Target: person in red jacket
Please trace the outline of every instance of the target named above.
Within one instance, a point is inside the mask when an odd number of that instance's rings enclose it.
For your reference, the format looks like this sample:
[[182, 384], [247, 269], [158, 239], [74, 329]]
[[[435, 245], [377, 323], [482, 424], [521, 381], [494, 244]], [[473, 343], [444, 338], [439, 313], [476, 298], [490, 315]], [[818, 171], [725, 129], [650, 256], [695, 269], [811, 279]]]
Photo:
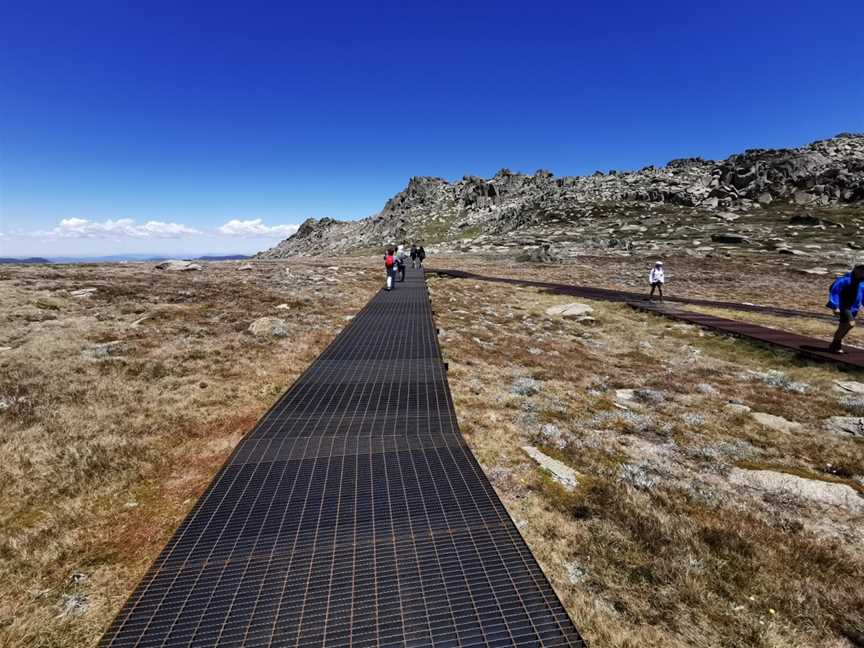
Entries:
[[392, 247], [388, 247], [384, 256], [384, 262], [386, 274], [386, 284], [385, 289], [389, 291], [395, 288], [397, 268], [398, 266], [395, 255], [395, 249]]

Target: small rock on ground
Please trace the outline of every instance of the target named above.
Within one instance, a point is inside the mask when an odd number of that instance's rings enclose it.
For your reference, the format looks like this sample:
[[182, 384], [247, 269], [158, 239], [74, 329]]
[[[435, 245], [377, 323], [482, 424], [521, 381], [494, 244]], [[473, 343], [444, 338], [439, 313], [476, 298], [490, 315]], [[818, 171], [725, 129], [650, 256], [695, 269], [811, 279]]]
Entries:
[[90, 605], [87, 595], [83, 593], [75, 593], [63, 596], [63, 601], [61, 605], [60, 617], [67, 618], [76, 618], [82, 616], [88, 612]]
[[623, 404], [631, 404], [635, 402], [635, 389], [615, 389], [615, 399], [618, 403]]
[[593, 308], [585, 304], [577, 303], [570, 303], [562, 305], [554, 306], [546, 309], [545, 313], [549, 316], [559, 316], [568, 319], [573, 319], [579, 321], [585, 321], [592, 320], [591, 314], [593, 313]]
[[837, 434], [846, 435], [850, 435], [858, 437], [864, 437], [864, 417], [854, 417], [835, 416], [827, 418], [823, 423], [826, 430]]
[[790, 421], [782, 417], [760, 412], [752, 412], [751, 415], [757, 422], [764, 426], [777, 431], [788, 433], [796, 433], [802, 431], [802, 425], [796, 422]]
[[257, 337], [287, 337], [289, 333], [287, 326], [284, 320], [272, 317], [262, 317], [252, 322], [248, 329], [249, 333]]
[[761, 490], [788, 493], [803, 499], [840, 507], [851, 512], [864, 512], [864, 499], [851, 487], [845, 484], [809, 479], [785, 473], [768, 470], [752, 470], [733, 468], [728, 475], [731, 483], [742, 485]]
[[567, 573], [568, 579], [571, 584], [575, 585], [585, 580], [587, 576], [587, 571], [576, 562], [565, 562], [564, 566]]
[[100, 344], [86, 348], [81, 351], [81, 355], [87, 359], [96, 360], [102, 360], [122, 353], [123, 348], [122, 341], [117, 340]]
[[578, 480], [576, 472], [564, 463], [546, 455], [536, 448], [532, 446], [523, 446], [522, 450], [538, 463], [540, 466], [550, 472], [555, 480], [569, 490], [573, 490], [578, 484]]
[[834, 381], [836, 389], [840, 391], [855, 393], [864, 395], [864, 383], [853, 381]]
[[50, 310], [55, 311], [59, 310], [63, 305], [61, 301], [55, 299], [43, 297], [37, 299], [35, 303], [36, 307], [45, 310]]
[[568, 444], [568, 439], [558, 426], [548, 423], [541, 426], [539, 434], [544, 444], [550, 446], [558, 448], [563, 448]]
[[179, 260], [168, 260], [155, 265], [155, 269], [170, 271], [198, 271], [202, 270], [202, 266], [198, 264], [187, 261]]
[[94, 287], [92, 288], [85, 288], [74, 290], [70, 292], [70, 296], [75, 297], [89, 297], [93, 294], [99, 290]]
[[524, 396], [533, 396], [539, 392], [539, 385], [537, 381], [530, 377], [519, 377], [514, 382], [511, 388], [511, 393]]
[[733, 414], [739, 415], [742, 414], [747, 414], [751, 412], [751, 408], [749, 406], [739, 403], [730, 403], [725, 404], [725, 409]]

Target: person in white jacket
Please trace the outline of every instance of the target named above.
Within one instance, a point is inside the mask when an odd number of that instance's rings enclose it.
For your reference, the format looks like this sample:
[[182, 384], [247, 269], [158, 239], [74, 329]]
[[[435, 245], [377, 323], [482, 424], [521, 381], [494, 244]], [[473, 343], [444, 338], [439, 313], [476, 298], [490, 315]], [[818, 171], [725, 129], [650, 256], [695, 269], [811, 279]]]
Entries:
[[648, 299], [652, 301], [655, 291], [659, 291], [659, 298], [662, 303], [663, 299], [663, 285], [665, 281], [664, 269], [662, 261], [657, 261], [651, 270], [649, 276], [649, 280], [651, 287], [651, 291]]

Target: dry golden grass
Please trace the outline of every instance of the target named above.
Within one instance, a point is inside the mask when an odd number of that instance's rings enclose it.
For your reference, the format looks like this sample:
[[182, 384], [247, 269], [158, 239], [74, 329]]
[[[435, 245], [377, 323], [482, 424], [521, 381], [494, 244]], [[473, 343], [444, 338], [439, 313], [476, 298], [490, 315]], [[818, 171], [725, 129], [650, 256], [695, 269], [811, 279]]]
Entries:
[[[144, 264], [88, 266], [0, 268], [0, 345], [13, 348], [0, 353], [0, 557], [0, 646], [40, 646], [75, 647], [94, 645], [127, 596], [238, 440], [381, 284], [377, 265], [366, 259], [352, 259], [340, 271], [326, 271], [319, 262], [257, 263], [254, 271], [238, 271], [235, 263], [213, 263], [200, 273], [164, 273]], [[266, 315], [284, 318], [291, 334], [286, 338], [258, 339], [245, 332], [251, 320]], [[98, 287], [91, 297], [72, 297], [70, 290]], [[86, 608], [80, 615], [73, 611], [76, 601]], [[318, 273], [338, 280], [314, 279]], [[274, 308], [287, 302], [289, 311]]]
[[[862, 443], [820, 432], [820, 419], [840, 412], [832, 381], [849, 375], [794, 359], [788, 354], [709, 334], [616, 304], [594, 304], [597, 323], [590, 326], [544, 316], [545, 307], [574, 300], [533, 290], [455, 280], [431, 280], [461, 427], [578, 625], [594, 646], [849, 646], [861, 628], [864, 528], [860, 516], [767, 493], [743, 492], [725, 479], [730, 467], [767, 468], [833, 482], [860, 484], [864, 469]], [[301, 261], [259, 264], [254, 272], [237, 272], [235, 264], [211, 264], [201, 273], [165, 274], [140, 265], [0, 268], [0, 348], [0, 396], [0, 646], [92, 646], [238, 439], [380, 285], [378, 258], [343, 261], [349, 266], [330, 273], [317, 261]], [[748, 267], [752, 281], [729, 284], [724, 263], [683, 258], [671, 264], [683, 278], [671, 289], [687, 288], [695, 296], [755, 301], [764, 294], [777, 306], [817, 309], [823, 296], [800, 299], [825, 281], [774, 268], [776, 276]], [[542, 269], [541, 279], [632, 289], [640, 285], [645, 260], [617, 258]], [[536, 469], [518, 447], [530, 442], [571, 465], [582, 475], [577, 491], [567, 492]], [[729, 398], [805, 424], [798, 436], [774, 432], [722, 407]], [[632, 406], [629, 418], [616, 416], [615, 388], [648, 387], [666, 394], [663, 403]], [[438, 262], [484, 273], [539, 278], [536, 266], [445, 259]], [[245, 333], [250, 321], [265, 314], [284, 318], [291, 333], [285, 340], [260, 340]], [[750, 369], [784, 371], [786, 383], [808, 383], [802, 395], [742, 373]], [[512, 393], [511, 385], [519, 376], [536, 379], [540, 391], [527, 397]], [[567, 443], [556, 444], [540, 433], [544, 424], [558, 426]], [[68, 291], [93, 285], [99, 290], [89, 298], [73, 298]], [[76, 601], [87, 605], [81, 615], [68, 612]], [[714, 387], [710, 394], [693, 388], [703, 382]], [[312, 277], [338, 275], [337, 283]]]
[[[623, 304], [594, 303], [596, 323], [587, 325], [544, 315], [547, 306], [579, 300], [531, 289], [462, 280], [430, 279], [460, 424], [471, 446], [581, 631], [594, 646], [813, 646], [839, 648], [863, 641], [864, 524], [860, 514], [775, 492], [760, 492], [731, 484], [727, 476], [734, 467], [772, 469], [826, 482], [864, 484], [864, 444], [859, 440], [826, 434], [821, 428], [822, 418], [844, 413], [832, 381], [857, 378], [827, 365], [808, 364], [791, 355], [633, 311]], [[546, 476], [519, 448], [530, 443], [573, 467], [581, 476], [579, 487], [571, 493]], [[805, 430], [795, 435], [760, 427], [749, 415], [729, 412], [724, 405], [731, 399], [741, 400], [754, 409], [801, 422]], [[615, 388], [650, 388], [664, 394], [663, 402], [628, 405], [629, 412], [615, 406]], [[474, 263], [465, 269], [487, 274], [508, 274], [501, 264]], [[514, 393], [514, 382], [527, 376], [537, 381], [535, 394]], [[557, 426], [559, 437], [543, 433], [543, 424]], [[456, 264], [449, 259], [435, 262], [443, 268]], [[791, 306], [781, 297], [774, 304]]]
[[[811, 261], [785, 261], [784, 257], [738, 260], [719, 258], [701, 258], [683, 255], [663, 255], [667, 283], [664, 290], [667, 296], [672, 296], [752, 303], [820, 313], [829, 313], [824, 306], [833, 276], [801, 274], [797, 269], [811, 265]], [[648, 274], [656, 256], [583, 256], [558, 264], [542, 265], [521, 263], [509, 258], [486, 260], [472, 256], [454, 255], [430, 258], [427, 266], [434, 268], [452, 268], [489, 275], [624, 290], [649, 294]]]

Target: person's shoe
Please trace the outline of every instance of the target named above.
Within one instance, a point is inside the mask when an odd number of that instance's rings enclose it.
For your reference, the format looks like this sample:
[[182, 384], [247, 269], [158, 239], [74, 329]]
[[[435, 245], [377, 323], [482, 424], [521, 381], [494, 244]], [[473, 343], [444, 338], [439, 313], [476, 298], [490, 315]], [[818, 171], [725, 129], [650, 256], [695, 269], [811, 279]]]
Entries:
[[828, 352], [831, 353], [839, 354], [843, 354], [844, 352], [841, 345], [830, 344], [828, 348]]

